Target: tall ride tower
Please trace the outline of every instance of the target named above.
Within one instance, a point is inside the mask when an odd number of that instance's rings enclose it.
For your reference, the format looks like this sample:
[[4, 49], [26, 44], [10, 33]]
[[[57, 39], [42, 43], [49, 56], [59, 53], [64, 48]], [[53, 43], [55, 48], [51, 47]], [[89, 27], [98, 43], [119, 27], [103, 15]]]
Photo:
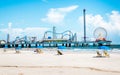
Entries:
[[56, 28], [57, 27], [53, 26], [53, 39], [56, 39]]
[[86, 17], [85, 19], [86, 14], [85, 13], [86, 9], [83, 9], [83, 15], [84, 21], [83, 19], [84, 23], [84, 42], [86, 42]]
[[8, 32], [7, 37], [7, 43], [10, 43], [10, 36]]

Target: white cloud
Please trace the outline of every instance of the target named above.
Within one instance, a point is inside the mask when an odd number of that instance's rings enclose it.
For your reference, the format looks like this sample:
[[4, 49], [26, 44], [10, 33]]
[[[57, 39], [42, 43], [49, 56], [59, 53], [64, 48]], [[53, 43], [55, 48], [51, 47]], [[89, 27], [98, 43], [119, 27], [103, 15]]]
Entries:
[[[33, 27], [31, 28], [29, 27], [24, 29], [20, 28], [11, 28], [10, 32], [8, 29], [9, 28], [3, 29], [0, 30], [2, 35], [3, 32], [4, 36], [1, 37], [5, 37], [6, 37], [8, 32], [9, 32], [10, 36], [10, 40], [12, 41], [15, 40], [15, 39], [18, 35], [20, 38], [25, 36], [32, 37], [34, 36], [37, 37], [38, 40], [41, 40], [43, 38], [44, 32], [48, 30], [50, 28], [37, 27]], [[5, 39], [6, 38], [4, 38], [4, 39]]]
[[10, 27], [11, 29], [12, 24], [10, 21], [8, 24], [9, 29]]
[[109, 15], [110, 21], [111, 26], [112, 25], [115, 30], [120, 30], [120, 26], [119, 28], [120, 22], [120, 13], [117, 11], [112, 11], [112, 13], [113, 14]]
[[[86, 22], [87, 30], [87, 34], [89, 37], [93, 36], [93, 31], [94, 33], [95, 28], [99, 27], [103, 27], [107, 30], [108, 36], [107, 38], [113, 41], [113, 43], [120, 43], [120, 39], [118, 41], [118, 38], [120, 38], [120, 33], [119, 34], [120, 30], [120, 26], [119, 28], [120, 23], [119, 19], [120, 21], [120, 12], [116, 11], [112, 11], [111, 13], [106, 15], [107, 17], [105, 20], [104, 17], [98, 14], [98, 15], [87, 14], [86, 17]], [[79, 19], [79, 23], [83, 25], [83, 16], [80, 16]]]
[[67, 13], [68, 13], [76, 9], [77, 7], [78, 9], [78, 5], [73, 5], [75, 6], [71, 6], [63, 8], [51, 8], [48, 12], [46, 16], [46, 17], [41, 19], [42, 21], [52, 23], [57, 24], [63, 21]]

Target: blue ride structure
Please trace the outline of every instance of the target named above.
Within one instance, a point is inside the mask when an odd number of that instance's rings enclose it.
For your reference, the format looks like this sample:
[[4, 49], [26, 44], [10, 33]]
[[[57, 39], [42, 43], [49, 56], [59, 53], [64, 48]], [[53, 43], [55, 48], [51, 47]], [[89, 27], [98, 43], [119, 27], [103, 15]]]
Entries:
[[[71, 42], [70, 41], [72, 42], [77, 41], [77, 37], [76, 32], [73, 36], [73, 33], [69, 30], [67, 30], [61, 33], [56, 32], [56, 27], [54, 25], [53, 30], [54, 31], [46, 31], [44, 34], [43, 38], [41, 42], [51, 42], [55, 41], [60, 42], [69, 42], [67, 41]], [[48, 34], [51, 33], [51, 35]], [[64, 37], [68, 36], [67, 37], [67, 38]]]

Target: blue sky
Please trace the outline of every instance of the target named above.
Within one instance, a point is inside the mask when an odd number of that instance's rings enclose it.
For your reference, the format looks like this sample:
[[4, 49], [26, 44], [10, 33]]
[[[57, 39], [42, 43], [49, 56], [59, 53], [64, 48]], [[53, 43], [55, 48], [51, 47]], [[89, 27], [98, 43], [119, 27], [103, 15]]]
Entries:
[[78, 39], [78, 41], [82, 39], [80, 38], [83, 37], [83, 11], [84, 7], [86, 9], [86, 13], [87, 37], [92, 38], [94, 38], [93, 34], [94, 30], [98, 27], [104, 27], [107, 31], [107, 39], [113, 41], [113, 43], [119, 43], [120, 45], [120, 30], [119, 26], [120, 22], [119, 23], [120, 17], [120, 4], [119, 0], [0, 0], [0, 39], [5, 39], [6, 41], [6, 36], [8, 32], [11, 36], [11, 38], [9, 39], [14, 40], [16, 36], [21, 36], [21, 37], [26, 35], [29, 36], [34, 36], [38, 37], [38, 41], [39, 40], [43, 37], [43, 33], [47, 30], [52, 30], [52, 26], [56, 26], [57, 33], [58, 32], [62, 32], [66, 30], [70, 30], [74, 33], [77, 33]]

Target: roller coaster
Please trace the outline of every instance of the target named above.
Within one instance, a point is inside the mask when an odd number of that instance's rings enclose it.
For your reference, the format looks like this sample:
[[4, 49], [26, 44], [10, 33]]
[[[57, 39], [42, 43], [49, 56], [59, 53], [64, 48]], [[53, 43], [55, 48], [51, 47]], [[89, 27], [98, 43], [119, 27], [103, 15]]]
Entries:
[[21, 37], [17, 36], [16, 39], [11, 43], [20, 44], [30, 43], [34, 43], [38, 40], [35, 40], [38, 38], [34, 37], [26, 37], [28, 36]]
[[[53, 27], [53, 31], [46, 31], [44, 34], [42, 42], [48, 42], [48, 41], [50, 42], [55, 41], [59, 42], [60, 40], [60, 42], [67, 41], [71, 41], [72, 42], [77, 41], [77, 37], [76, 32], [73, 36], [73, 33], [69, 30], [67, 30], [61, 33], [57, 33], [56, 31], [56, 27]], [[51, 35], [50, 36], [50, 34], [51, 34]]]

